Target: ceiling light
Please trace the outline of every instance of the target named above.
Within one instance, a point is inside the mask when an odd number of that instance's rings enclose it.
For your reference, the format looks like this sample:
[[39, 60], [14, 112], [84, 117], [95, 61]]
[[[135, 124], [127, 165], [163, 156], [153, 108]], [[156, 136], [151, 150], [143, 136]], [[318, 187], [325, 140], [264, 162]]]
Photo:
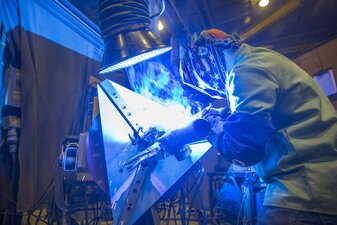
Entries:
[[261, 7], [265, 7], [269, 4], [269, 0], [260, 0], [259, 5]]
[[163, 25], [162, 21], [159, 20], [158, 23], [157, 27], [159, 31], [163, 30], [164, 29], [164, 25]]
[[247, 16], [246, 18], [245, 16], [244, 23], [244, 24], [249, 25], [247, 24], [251, 23], [252, 18], [250, 17], [252, 16]]

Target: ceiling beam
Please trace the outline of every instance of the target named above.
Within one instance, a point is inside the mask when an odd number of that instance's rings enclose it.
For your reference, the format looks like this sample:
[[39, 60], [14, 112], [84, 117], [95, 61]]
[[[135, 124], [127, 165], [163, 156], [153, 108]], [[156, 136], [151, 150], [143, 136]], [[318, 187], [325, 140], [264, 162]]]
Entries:
[[314, 43], [310, 43], [288, 47], [278, 49], [274, 49], [277, 51], [283, 54], [296, 53], [296, 52], [307, 51], [313, 49], [323, 43], [321, 42], [316, 42]]
[[242, 40], [246, 40], [253, 37], [254, 36], [259, 32], [265, 29], [272, 24], [278, 21], [293, 11], [297, 8], [302, 4], [302, 0], [290, 0], [285, 4], [281, 7], [275, 11], [269, 16], [261, 21], [251, 28], [249, 29], [241, 35]]
[[202, 0], [202, 4], [204, 7], [206, 11], [206, 14], [209, 20], [210, 24], [213, 29], [214, 26], [214, 22], [211, 11], [210, 10], [209, 6], [205, 0]]
[[224, 25], [240, 19], [245, 17], [249, 15], [250, 13], [250, 11], [246, 11], [248, 12], [245, 12], [239, 15], [232, 17], [229, 18], [229, 19], [221, 21], [220, 23], [214, 25], [213, 27], [218, 28], [219, 28]]
[[183, 26], [187, 33], [187, 35], [191, 35], [191, 32], [188, 25], [187, 25], [185, 21], [182, 17], [174, 1], [173, 0], [169, 0], [170, 3], [175, 12], [175, 13], [178, 18], [178, 19]]
[[294, 39], [303, 38], [307, 37], [305, 36], [310, 36], [319, 34], [321, 35], [330, 31], [332, 30], [325, 28], [322, 29], [314, 30], [306, 32], [304, 32], [293, 34], [289, 34], [285, 36], [281, 36], [274, 38], [269, 38], [267, 41], [266, 39], [261, 41], [256, 42], [255, 40], [254, 45], [259, 46], [263, 45], [266, 43], [276, 43], [288, 41], [294, 41]]
[[196, 7], [197, 11], [198, 19], [201, 21], [203, 29], [205, 29], [207, 26], [205, 19], [202, 15], [200, 7], [198, 3], [198, 0], [194, 0], [194, 3]]

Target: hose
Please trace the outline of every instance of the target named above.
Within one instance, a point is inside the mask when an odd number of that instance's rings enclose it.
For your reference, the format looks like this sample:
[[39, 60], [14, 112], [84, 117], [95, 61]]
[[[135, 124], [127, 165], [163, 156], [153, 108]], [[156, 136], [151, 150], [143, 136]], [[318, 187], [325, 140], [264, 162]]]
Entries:
[[151, 23], [149, 11], [149, 4], [148, 0], [99, 0], [99, 20], [101, 32], [101, 36], [103, 37], [104, 41], [111, 36], [117, 33], [124, 31], [128, 31], [142, 29], [149, 27]]

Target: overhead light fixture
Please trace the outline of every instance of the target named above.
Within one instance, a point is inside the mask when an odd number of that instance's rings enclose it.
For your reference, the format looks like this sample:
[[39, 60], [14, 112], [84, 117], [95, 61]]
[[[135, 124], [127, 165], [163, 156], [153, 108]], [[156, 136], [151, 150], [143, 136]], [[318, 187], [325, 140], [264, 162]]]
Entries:
[[269, 0], [260, 0], [259, 5], [261, 7], [265, 7], [269, 4]]
[[246, 18], [245, 16], [244, 23], [245, 24], [247, 25], [250, 24], [252, 19], [251, 16], [247, 16]]
[[164, 29], [164, 26], [161, 20], [159, 20], [157, 26], [158, 30], [160, 31]]
[[172, 49], [170, 47], [166, 46], [152, 31], [150, 27], [151, 22], [150, 18], [148, 1], [142, 0], [121, 0], [117, 1], [113, 0], [99, 0], [99, 19], [102, 36], [105, 46], [100, 74], [111, 72], [131, 66], [164, 53]]

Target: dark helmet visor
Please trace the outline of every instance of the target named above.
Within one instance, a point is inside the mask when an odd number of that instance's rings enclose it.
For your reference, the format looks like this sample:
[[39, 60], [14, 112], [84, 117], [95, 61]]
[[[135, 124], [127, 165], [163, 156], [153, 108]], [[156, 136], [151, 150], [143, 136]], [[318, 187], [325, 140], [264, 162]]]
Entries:
[[226, 74], [224, 60], [221, 52], [213, 46], [206, 45], [192, 48], [187, 46], [180, 46], [180, 74], [183, 81], [186, 84], [213, 97], [225, 98], [226, 86]]

